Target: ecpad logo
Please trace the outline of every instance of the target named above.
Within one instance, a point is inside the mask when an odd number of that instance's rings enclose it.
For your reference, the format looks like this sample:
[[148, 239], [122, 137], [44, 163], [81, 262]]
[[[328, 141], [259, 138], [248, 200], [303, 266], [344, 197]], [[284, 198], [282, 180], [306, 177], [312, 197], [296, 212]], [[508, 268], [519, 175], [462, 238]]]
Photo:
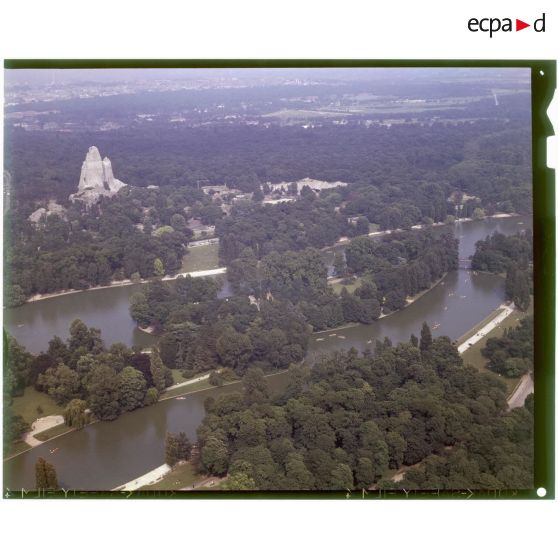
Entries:
[[[505, 32], [512, 32], [514, 30], [511, 18], [484, 18], [480, 19], [476, 18], [471, 18], [468, 22], [468, 29], [472, 32], [488, 32], [491, 39], [493, 34], [500, 31]], [[545, 13], [543, 13], [541, 17], [535, 20], [532, 27], [535, 32], [545, 32]], [[515, 19], [515, 32], [520, 31], [531, 26], [532, 25], [519, 19]]]

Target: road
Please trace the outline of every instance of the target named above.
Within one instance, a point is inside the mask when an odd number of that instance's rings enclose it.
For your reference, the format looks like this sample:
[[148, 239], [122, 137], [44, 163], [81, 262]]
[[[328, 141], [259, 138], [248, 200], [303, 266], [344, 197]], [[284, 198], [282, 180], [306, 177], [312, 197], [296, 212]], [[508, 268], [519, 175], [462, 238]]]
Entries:
[[528, 395], [534, 392], [534, 385], [533, 378], [531, 373], [526, 373], [522, 378], [520, 382], [514, 391], [508, 399], [508, 406], [510, 410], [516, 408], [523, 406]]

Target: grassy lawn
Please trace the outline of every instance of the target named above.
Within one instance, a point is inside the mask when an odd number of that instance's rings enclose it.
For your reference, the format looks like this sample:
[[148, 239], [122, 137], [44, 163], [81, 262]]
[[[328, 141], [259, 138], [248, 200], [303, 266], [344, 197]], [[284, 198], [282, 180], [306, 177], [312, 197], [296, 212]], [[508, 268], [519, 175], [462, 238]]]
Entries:
[[64, 424], [61, 424], [54, 427], [44, 431], [34, 436], [37, 440], [44, 441], [42, 442], [49, 440], [54, 437], [74, 430], [74, 429]]
[[349, 294], [352, 294], [357, 288], [361, 286], [362, 282], [362, 278], [359, 277], [351, 284], [344, 285], [343, 283], [339, 282], [330, 284], [335, 294], [339, 296], [343, 288], [346, 288]]
[[173, 382], [173, 386], [174, 384], [178, 384], [186, 380], [183, 376], [181, 370], [177, 369], [172, 369]]
[[[63, 414], [64, 408], [56, 404], [53, 399], [46, 394], [38, 391], [31, 386], [25, 389], [23, 396], [13, 398], [12, 410], [15, 415], [21, 415], [24, 419], [30, 425], [37, 419], [44, 416], [55, 415], [59, 415]], [[37, 412], [37, 407], [42, 408], [42, 413]]]
[[190, 462], [179, 464], [162, 479], [156, 483], [141, 487], [140, 490], [177, 490], [182, 488], [189, 487], [198, 482], [202, 481], [204, 477], [196, 473]]
[[215, 269], [220, 267], [218, 258], [219, 244], [209, 244], [211, 245], [206, 245], [189, 248], [189, 252], [183, 258], [181, 271], [182, 273], [187, 272], [199, 271], [209, 269]]
[[4, 456], [4, 459], [7, 459], [16, 455], [31, 448], [31, 446], [22, 440], [18, 440], [12, 444], [10, 448]]
[[[485, 346], [488, 338], [501, 336], [505, 328], [513, 327], [517, 326], [522, 318], [533, 313], [533, 302], [526, 312], [515, 310], [495, 328], [461, 355], [465, 364], [469, 364], [484, 372], [495, 373], [486, 368], [486, 359], [482, 356], [481, 351]], [[508, 395], [511, 394], [519, 382], [521, 378], [507, 378], [500, 376], [501, 379], [506, 383]], [[473, 328], [472, 332], [465, 335], [469, 335], [482, 327], [482, 324]], [[480, 323], [485, 324], [488, 318]]]

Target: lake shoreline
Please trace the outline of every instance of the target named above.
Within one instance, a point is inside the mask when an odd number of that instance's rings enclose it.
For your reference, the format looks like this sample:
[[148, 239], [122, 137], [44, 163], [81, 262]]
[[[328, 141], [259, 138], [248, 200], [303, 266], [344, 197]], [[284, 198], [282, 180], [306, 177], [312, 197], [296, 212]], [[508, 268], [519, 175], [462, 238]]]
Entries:
[[[410, 306], [433, 289], [443, 281], [449, 272], [445, 272], [442, 276], [434, 282], [431, 286], [412, 297], [407, 298], [404, 306], [387, 314], [380, 314], [376, 321], [378, 321], [389, 316], [391, 316]], [[372, 325], [370, 324], [365, 324], [358, 322], [349, 322], [349, 323], [329, 329], [312, 332], [311, 335], [327, 334], [336, 331], [347, 329], [364, 325]]]
[[[102, 285], [91, 287], [84, 289], [69, 289], [52, 293], [38, 294], [32, 296], [27, 299], [24, 304], [27, 304], [47, 299], [73, 294], [110, 288], [114, 288], [138, 284], [146, 284], [152, 282], [154, 279], [142, 279], [139, 281], [133, 281], [129, 279], [118, 281], [113, 281], [108, 285]], [[173, 276], [165, 276], [160, 279], [163, 281], [171, 281], [181, 277], [191, 276], [192, 277], [200, 277], [216, 275], [226, 273], [226, 267], [197, 271], [179, 273]], [[499, 219], [502, 218], [517, 217], [521, 214], [509, 213], [499, 213], [478, 219], [480, 221], [493, 218]], [[390, 230], [373, 232], [362, 236], [379, 237], [403, 231], [403, 229]], [[426, 225], [418, 224], [411, 227], [412, 230], [419, 230], [430, 227], [435, 227], [447, 225], [451, 227], [451, 223], [438, 222], [431, 225]], [[352, 239], [339, 241], [330, 246], [327, 246], [321, 249], [322, 251], [332, 249], [338, 246], [342, 246], [349, 243]], [[455, 219], [454, 224], [473, 221], [473, 219], [468, 217]]]
[[[143, 279], [139, 281], [134, 281], [128, 279], [120, 281], [113, 281], [108, 285], [103, 285], [81, 289], [71, 289], [44, 294], [37, 294], [28, 298], [24, 304], [27, 304], [47, 299], [68, 295], [106, 289], [122, 287], [138, 284], [147, 284], [153, 282], [153, 279]], [[179, 273], [173, 276], [165, 276], [160, 279], [163, 281], [173, 281], [181, 277], [203, 277], [223, 274], [226, 273], [226, 266], [221, 268]]]
[[[167, 397], [162, 397], [153, 405], [157, 405], [160, 403], [181, 397], [185, 398], [186, 397], [203, 392], [241, 383], [241, 379], [226, 383], [221, 386], [213, 386], [205, 387], [183, 394], [178, 393]], [[39, 443], [13, 455], [3, 458], [4, 463], [13, 459], [34, 449], [40, 445], [44, 444], [53, 440], [80, 430], [75, 428], [74, 429], [64, 432], [44, 441], [39, 441]], [[286, 369], [278, 372], [274, 372], [270, 374], [266, 374], [265, 378], [275, 377], [283, 374], [287, 374], [290, 370]], [[99, 422], [104, 422], [97, 419], [93, 420], [82, 428], [86, 428]], [[115, 425], [117, 421], [110, 421]], [[135, 411], [140, 409], [134, 409], [134, 411], [129, 411], [133, 413]], [[163, 396], [169, 388], [162, 394]], [[172, 391], [172, 386], [169, 387]], [[48, 430], [43, 431], [47, 432]]]

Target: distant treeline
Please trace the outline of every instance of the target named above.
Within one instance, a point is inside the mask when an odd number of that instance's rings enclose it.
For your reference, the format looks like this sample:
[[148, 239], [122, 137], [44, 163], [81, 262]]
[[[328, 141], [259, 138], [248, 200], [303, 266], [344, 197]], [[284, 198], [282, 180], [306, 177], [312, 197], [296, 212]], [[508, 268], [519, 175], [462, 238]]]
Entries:
[[[530, 130], [523, 120], [501, 120], [481, 120], [471, 123], [402, 124], [390, 126], [337, 126], [325, 123], [318, 127], [306, 129], [296, 126], [253, 127], [240, 125], [221, 125], [208, 128], [181, 128], [166, 124], [100, 132], [62, 134], [54, 132], [29, 132], [9, 127], [6, 132], [6, 169], [11, 173], [14, 205], [53, 198], [64, 204], [77, 187], [81, 164], [89, 146], [96, 145], [112, 160], [115, 177], [135, 186], [166, 185], [196, 188], [199, 180], [204, 184], [227, 184], [250, 192], [264, 182], [294, 181], [307, 177], [358, 184], [360, 190], [371, 187], [374, 196], [393, 204], [402, 204], [399, 210], [405, 214], [409, 204], [433, 217], [430, 206], [439, 203], [433, 200], [425, 207], [424, 192], [414, 193], [421, 183], [434, 184], [446, 193], [458, 189], [480, 197], [485, 209], [511, 208], [520, 213], [530, 208]], [[369, 203], [365, 199], [353, 202], [363, 206]]]

